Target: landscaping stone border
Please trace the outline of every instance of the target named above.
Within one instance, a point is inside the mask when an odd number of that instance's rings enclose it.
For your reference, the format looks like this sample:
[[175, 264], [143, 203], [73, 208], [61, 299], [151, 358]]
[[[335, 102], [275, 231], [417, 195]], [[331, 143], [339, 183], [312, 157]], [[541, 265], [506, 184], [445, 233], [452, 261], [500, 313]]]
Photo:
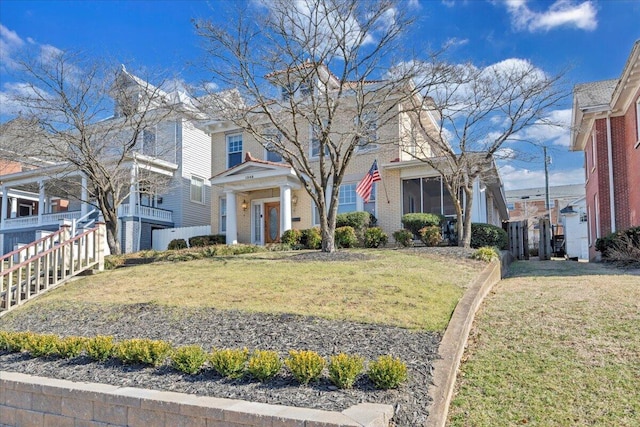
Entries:
[[94, 427], [118, 426], [141, 427], [222, 427], [247, 426], [292, 427], [387, 427], [394, 412], [392, 405], [362, 403], [351, 407], [341, 412], [335, 412], [267, 404], [178, 393], [91, 383], [83, 383], [39, 377], [18, 373], [0, 372], [0, 425], [17, 426], [60, 427], [73, 426]]
[[429, 395], [432, 400], [429, 410], [429, 416], [426, 423], [426, 427], [444, 427], [446, 423], [450, 404], [453, 396], [457, 374], [471, 328], [477, 311], [483, 300], [493, 287], [506, 274], [507, 268], [511, 261], [511, 255], [507, 252], [502, 252], [500, 260], [491, 262], [473, 282], [457, 305], [442, 339], [439, 348], [440, 359], [434, 361], [433, 383], [429, 389]]

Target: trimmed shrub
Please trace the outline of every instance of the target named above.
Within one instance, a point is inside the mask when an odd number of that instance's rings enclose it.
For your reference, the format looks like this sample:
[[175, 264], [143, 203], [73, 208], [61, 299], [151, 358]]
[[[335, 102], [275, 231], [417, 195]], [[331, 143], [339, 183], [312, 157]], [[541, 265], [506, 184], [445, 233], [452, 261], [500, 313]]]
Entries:
[[435, 246], [442, 242], [442, 238], [441, 229], [439, 226], [428, 226], [419, 230], [420, 239], [425, 245], [430, 247]]
[[284, 363], [297, 381], [306, 386], [309, 382], [317, 380], [321, 374], [327, 361], [314, 351], [303, 351], [289, 350], [289, 356]]
[[330, 361], [328, 367], [330, 381], [339, 388], [346, 389], [351, 388], [364, 368], [364, 361], [362, 357], [355, 355], [349, 355], [342, 353], [330, 357]]
[[59, 355], [59, 350], [60, 336], [49, 334], [31, 334], [26, 339], [26, 343], [25, 350], [33, 357], [50, 357]]
[[80, 356], [85, 346], [86, 338], [82, 337], [74, 336], [69, 336], [60, 340], [58, 346], [58, 350], [61, 357], [66, 358], [72, 358]]
[[255, 350], [249, 359], [248, 363], [247, 370], [253, 377], [262, 382], [264, 382], [274, 377], [279, 372], [283, 365], [278, 353], [274, 351]]
[[299, 246], [302, 236], [302, 231], [295, 229], [291, 229], [285, 231], [281, 237], [281, 243], [288, 245], [292, 248]]
[[354, 211], [345, 213], [337, 214], [336, 219], [336, 227], [350, 226], [356, 229], [363, 229], [370, 225], [371, 216], [368, 212], [360, 211]]
[[173, 250], [186, 249], [187, 247], [187, 243], [185, 239], [174, 239], [170, 241], [168, 245], [167, 250]]
[[379, 356], [377, 360], [369, 364], [368, 375], [377, 389], [388, 389], [397, 388], [399, 385], [407, 380], [407, 368], [405, 363], [398, 358], [395, 358], [390, 355]]
[[335, 229], [335, 243], [336, 247], [341, 248], [351, 248], [357, 245], [358, 241], [354, 228], [350, 226], [344, 226]]
[[220, 375], [227, 378], [239, 378], [243, 375], [248, 358], [249, 353], [247, 348], [242, 349], [223, 349], [215, 350], [209, 355], [209, 360], [214, 370]]
[[226, 244], [226, 235], [215, 234], [217, 235], [208, 235], [196, 236], [189, 238], [189, 247], [204, 247], [214, 245], [222, 245]]
[[129, 364], [145, 364], [155, 366], [161, 365], [165, 360], [171, 351], [171, 346], [168, 342], [160, 340], [140, 339], [128, 339], [116, 344], [113, 350], [113, 356], [117, 358], [124, 363]]
[[115, 345], [113, 336], [103, 336], [99, 335], [92, 338], [89, 338], [86, 340], [84, 348], [87, 355], [92, 359], [99, 361], [104, 361], [112, 356]]
[[472, 259], [474, 259], [486, 262], [490, 262], [494, 260], [500, 260], [500, 255], [498, 251], [495, 247], [491, 247], [485, 246], [487, 247], [482, 247], [476, 250], [471, 256]]
[[419, 235], [419, 231], [425, 227], [430, 226], [439, 226], [442, 219], [439, 215], [428, 213], [410, 213], [402, 216], [401, 222], [402, 222], [404, 228], [410, 231], [415, 235]]
[[0, 331], [0, 350], [5, 350], [11, 352], [20, 352], [27, 349], [28, 342], [30, 338], [34, 334], [31, 332], [10, 332]]
[[177, 370], [184, 373], [193, 375], [200, 371], [207, 360], [208, 356], [201, 346], [197, 345], [189, 345], [187, 346], [183, 346], [173, 350], [170, 356], [173, 367]]
[[508, 237], [506, 231], [499, 227], [490, 224], [478, 223], [471, 223], [471, 237], [470, 246], [473, 248], [478, 248], [486, 246], [494, 246], [500, 250], [507, 249]]
[[404, 247], [408, 247], [413, 246], [413, 234], [411, 231], [404, 229], [396, 231], [393, 234], [394, 239], [396, 243]]
[[308, 229], [302, 230], [302, 233], [300, 243], [302, 246], [308, 249], [321, 249], [322, 239], [320, 231], [318, 227]]
[[385, 246], [388, 241], [388, 235], [379, 227], [372, 227], [366, 229], [364, 235], [364, 244], [366, 248], [377, 248], [381, 246]]

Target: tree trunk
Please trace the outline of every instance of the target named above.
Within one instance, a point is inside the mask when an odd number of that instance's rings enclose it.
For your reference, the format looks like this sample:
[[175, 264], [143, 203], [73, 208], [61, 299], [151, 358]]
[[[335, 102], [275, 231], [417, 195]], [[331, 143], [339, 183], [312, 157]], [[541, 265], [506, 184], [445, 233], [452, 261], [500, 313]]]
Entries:
[[462, 245], [459, 245], [465, 248], [470, 248], [471, 235], [471, 231], [472, 215], [471, 215], [473, 203], [473, 190], [466, 187], [464, 187], [463, 190], [465, 194], [466, 198], [464, 209], [464, 228], [463, 232], [464, 236]]
[[121, 254], [121, 246], [118, 237], [118, 231], [117, 220], [115, 221], [105, 221], [106, 235], [107, 241], [110, 251], [112, 255], [117, 255]]

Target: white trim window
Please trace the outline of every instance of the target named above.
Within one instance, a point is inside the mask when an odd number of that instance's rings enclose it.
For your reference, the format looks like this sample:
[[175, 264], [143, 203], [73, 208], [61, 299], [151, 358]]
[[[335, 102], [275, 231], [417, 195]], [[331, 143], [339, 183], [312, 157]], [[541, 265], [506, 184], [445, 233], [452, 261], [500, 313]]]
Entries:
[[378, 118], [376, 112], [372, 111], [366, 111], [359, 117], [354, 118], [355, 123], [354, 123], [357, 133], [362, 135], [358, 137], [357, 147], [358, 151], [366, 151], [375, 149], [378, 147], [376, 143], [378, 138], [377, 132], [378, 126]]
[[190, 200], [193, 202], [203, 204], [205, 203], [205, 182], [204, 178], [192, 175], [191, 177], [190, 190]]
[[220, 198], [219, 209], [219, 232], [222, 234], [226, 234], [226, 229], [227, 209], [226, 198]]
[[146, 155], [154, 157], [158, 155], [157, 150], [157, 130], [156, 126], [154, 126], [143, 130], [142, 139], [143, 140], [142, 153]]
[[640, 148], [640, 96], [636, 101], [636, 127], [637, 141], [634, 147], [637, 149]]
[[[310, 157], [315, 159], [319, 157], [320, 149], [320, 137], [321, 129], [316, 125], [314, 124], [310, 126]], [[325, 146], [325, 156], [328, 155], [328, 148], [329, 147]]]
[[268, 129], [263, 135], [264, 141], [265, 139], [264, 146], [265, 148], [264, 159], [271, 162], [278, 163], [284, 162], [282, 156], [276, 149], [276, 147], [281, 145], [282, 138], [282, 133], [274, 129]]
[[591, 165], [591, 169], [592, 173], [595, 170], [597, 161], [597, 144], [596, 133], [595, 129], [592, 133], [592, 148], [591, 159], [592, 163]]
[[358, 198], [356, 191], [357, 183], [350, 183], [348, 184], [344, 184], [340, 186], [338, 201], [339, 200], [337, 214], [349, 212], [353, 212], [357, 210], [357, 206]]
[[239, 164], [242, 163], [243, 143], [242, 134], [234, 134], [226, 136], [227, 148], [227, 168], [230, 168]]

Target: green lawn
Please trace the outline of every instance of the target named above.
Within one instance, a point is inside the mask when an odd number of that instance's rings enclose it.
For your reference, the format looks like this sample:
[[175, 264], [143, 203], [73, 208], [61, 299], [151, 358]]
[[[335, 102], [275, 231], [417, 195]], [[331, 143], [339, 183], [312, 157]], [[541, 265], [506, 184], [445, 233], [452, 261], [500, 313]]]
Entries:
[[499, 283], [478, 313], [458, 379], [457, 392], [450, 409], [449, 422], [450, 426], [636, 426], [640, 425], [640, 276], [598, 265], [561, 261], [531, 262], [516, 262], [512, 267], [513, 276]]
[[336, 261], [294, 261], [288, 257], [297, 256], [297, 252], [278, 253], [274, 252], [214, 258], [185, 262], [164, 262], [114, 270], [81, 279], [57, 289], [28, 305], [35, 305], [63, 303], [81, 303], [119, 304], [152, 303], [172, 306], [195, 307], [214, 307], [220, 309], [234, 309], [253, 312], [302, 314], [327, 318], [393, 325], [409, 328], [443, 332], [464, 289], [485, 264], [472, 261], [430, 256], [424, 251], [380, 250], [353, 251], [364, 255], [364, 260]]

